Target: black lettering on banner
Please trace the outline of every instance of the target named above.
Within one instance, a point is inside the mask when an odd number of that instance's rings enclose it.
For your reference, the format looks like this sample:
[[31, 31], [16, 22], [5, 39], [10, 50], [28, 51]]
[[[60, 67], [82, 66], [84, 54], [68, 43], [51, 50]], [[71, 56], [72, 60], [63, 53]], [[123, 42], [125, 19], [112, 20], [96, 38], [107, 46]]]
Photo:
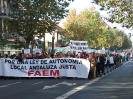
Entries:
[[43, 60], [41, 60], [41, 64], [43, 64]]
[[47, 64], [47, 60], [41, 60], [41, 64]]
[[80, 46], [80, 42], [76, 42], [75, 45]]
[[88, 44], [86, 43], [81, 43], [82, 46], [86, 46]]
[[9, 60], [5, 59], [5, 63], [8, 63], [8, 61]]
[[36, 64], [38, 64], [39, 60], [37, 58], [36, 60]]
[[20, 64], [25, 64], [25, 61], [21, 61], [23, 62], [20, 62]]
[[59, 68], [60, 69], [75, 69], [76, 71], [76, 66], [74, 65], [62, 64], [61, 64]]
[[83, 47], [84, 50], [88, 49], [86, 48], [88, 47]]
[[73, 60], [73, 63], [76, 63], [77, 61], [78, 60]]
[[64, 63], [64, 59], [60, 59], [60, 63]]
[[20, 63], [17, 59], [17, 64], [21, 64]]
[[78, 64], [82, 64], [82, 60], [69, 59], [65, 58], [67, 59], [55, 59], [55, 63], [71, 63]]
[[28, 64], [28, 62], [29, 61], [25, 60], [25, 64]]
[[57, 69], [57, 66], [55, 65], [44, 65], [42, 66], [31, 66], [30, 65], [29, 70], [40, 70], [53, 69]]
[[59, 62], [60, 64], [60, 59], [56, 59], [58, 64]]
[[55, 62], [57, 61], [53, 59], [49, 61], [49, 64], [57, 63]]
[[20, 63], [17, 59], [17, 64], [28, 64], [28, 62], [29, 61], [25, 60], [21, 62]]
[[27, 70], [26, 66], [13, 65], [10, 65], [10, 69], [16, 69], [23, 70]]
[[9, 60], [5, 59], [5, 63], [14, 64], [15, 64], [15, 60]]
[[78, 50], [80, 50], [80, 47], [78, 47]]
[[70, 59], [67, 61], [70, 63], [72, 63], [72, 60]]
[[12, 64], [15, 64], [15, 60], [12, 60]]
[[34, 59], [32, 60], [30, 60], [30, 64], [36, 64], [36, 60]]

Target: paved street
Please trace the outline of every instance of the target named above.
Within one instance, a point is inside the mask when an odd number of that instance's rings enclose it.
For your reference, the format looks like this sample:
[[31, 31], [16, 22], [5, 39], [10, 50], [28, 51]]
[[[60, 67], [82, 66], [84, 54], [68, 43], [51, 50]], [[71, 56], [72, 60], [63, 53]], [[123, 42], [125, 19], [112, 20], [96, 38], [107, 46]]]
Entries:
[[101, 78], [97, 78], [93, 80], [81, 79], [16, 79], [4, 80], [0, 80], [0, 99], [66, 99], [64, 98], [69, 99], [133, 99], [133, 61], [131, 61], [122, 66], [110, 73], [106, 75]]

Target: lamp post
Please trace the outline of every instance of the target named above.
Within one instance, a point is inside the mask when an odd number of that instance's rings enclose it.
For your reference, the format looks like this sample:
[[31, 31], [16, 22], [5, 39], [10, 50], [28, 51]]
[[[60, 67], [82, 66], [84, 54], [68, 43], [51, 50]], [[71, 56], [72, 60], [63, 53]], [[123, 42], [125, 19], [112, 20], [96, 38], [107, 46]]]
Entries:
[[55, 35], [55, 31], [53, 31], [52, 34], [52, 48], [51, 57], [54, 58], [54, 43]]
[[44, 45], [43, 50], [45, 53], [45, 32], [44, 34], [44, 44], [43, 47]]

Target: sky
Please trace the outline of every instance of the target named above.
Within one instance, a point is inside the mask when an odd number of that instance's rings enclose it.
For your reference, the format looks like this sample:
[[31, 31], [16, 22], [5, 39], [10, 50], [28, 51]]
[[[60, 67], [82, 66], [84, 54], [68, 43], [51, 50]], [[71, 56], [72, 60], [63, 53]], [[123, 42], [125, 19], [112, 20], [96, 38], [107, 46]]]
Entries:
[[[99, 11], [100, 7], [91, 2], [94, 0], [73, 0], [75, 1], [71, 3], [68, 8], [69, 10], [73, 9], [77, 9], [76, 10], [78, 13], [87, 8], [89, 8], [93, 6], [97, 9], [96, 10], [100, 12], [101, 17], [107, 17], [108, 15], [106, 11], [101, 11], [100, 10]], [[105, 21], [109, 26], [113, 28], [113, 27], [117, 27], [117, 29], [118, 29], [125, 32], [126, 34], [131, 33], [131, 30], [125, 29], [127, 28], [122, 28], [120, 24], [113, 23], [113, 24], [110, 23], [105, 20]], [[59, 25], [63, 27], [63, 22], [65, 21], [65, 17], [64, 19], [62, 19]]]

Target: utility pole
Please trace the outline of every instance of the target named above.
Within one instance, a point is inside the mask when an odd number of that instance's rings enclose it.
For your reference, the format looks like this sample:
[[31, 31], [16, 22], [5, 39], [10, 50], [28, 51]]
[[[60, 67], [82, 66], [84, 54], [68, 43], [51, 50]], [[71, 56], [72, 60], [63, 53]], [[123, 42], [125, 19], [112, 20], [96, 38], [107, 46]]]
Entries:
[[53, 31], [52, 34], [52, 50], [51, 55], [53, 59], [54, 57], [54, 43], [55, 35], [55, 31]]

